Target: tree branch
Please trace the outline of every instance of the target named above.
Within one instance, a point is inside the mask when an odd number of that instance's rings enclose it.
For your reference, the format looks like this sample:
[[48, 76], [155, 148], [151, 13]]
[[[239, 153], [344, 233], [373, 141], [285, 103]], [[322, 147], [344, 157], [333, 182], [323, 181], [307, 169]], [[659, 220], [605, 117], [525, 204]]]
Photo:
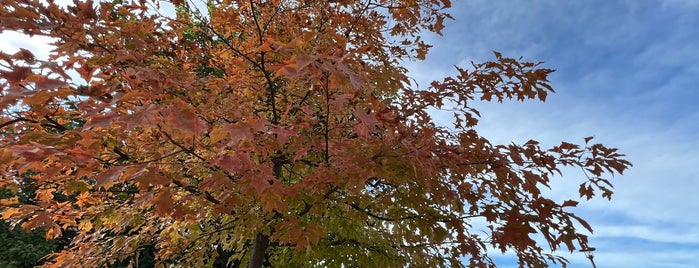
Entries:
[[21, 117], [19, 117], [3, 123], [1, 124], [0, 125], [0, 129], [18, 122], [24, 121], [25, 122], [36, 123], [40, 123], [37, 121]]
[[205, 199], [209, 201], [214, 204], [220, 204], [221, 202], [214, 197], [208, 192], [203, 192], [199, 191], [196, 187], [189, 185], [190, 186], [185, 186], [182, 182], [175, 179], [172, 180], [172, 183], [180, 187], [193, 194], [201, 196], [203, 195]]
[[239, 178], [222, 169], [220, 166], [216, 165], [211, 166], [206, 164], [208, 160], [195, 152], [192, 148], [187, 148], [182, 144], [174, 140], [166, 131], [162, 130], [162, 126], [158, 124], [157, 126], [159, 130], [168, 140], [171, 143], [179, 148], [184, 152], [202, 161], [203, 165], [212, 171], [218, 172], [222, 172], [232, 181], [236, 182]]

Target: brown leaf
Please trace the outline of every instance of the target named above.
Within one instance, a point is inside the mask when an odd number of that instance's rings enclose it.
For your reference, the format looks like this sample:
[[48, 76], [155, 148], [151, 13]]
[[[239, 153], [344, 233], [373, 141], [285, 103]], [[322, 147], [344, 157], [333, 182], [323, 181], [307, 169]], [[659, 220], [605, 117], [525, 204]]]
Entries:
[[567, 200], [563, 202], [562, 206], [565, 207], [569, 207], [567, 206], [573, 207], [577, 206], [579, 202], [572, 200]]

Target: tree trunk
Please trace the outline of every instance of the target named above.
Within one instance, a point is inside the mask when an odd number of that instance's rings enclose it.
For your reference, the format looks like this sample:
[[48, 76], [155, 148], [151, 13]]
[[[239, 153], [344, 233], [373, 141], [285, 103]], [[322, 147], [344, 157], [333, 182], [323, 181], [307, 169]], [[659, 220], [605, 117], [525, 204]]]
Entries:
[[[269, 236], [260, 232], [256, 234], [254, 241], [251, 255], [250, 259], [248, 263], [248, 268], [261, 268], [265, 262], [267, 256], [266, 251], [269, 246]], [[280, 180], [281, 176], [283, 163], [279, 157], [272, 158], [273, 166], [273, 174], [275, 178]], [[272, 185], [273, 181], [267, 181]]]
[[268, 247], [269, 243], [269, 237], [261, 233], [257, 233], [253, 246], [253, 250], [248, 264], [248, 268], [261, 268], [265, 260], [266, 255], [266, 251]]

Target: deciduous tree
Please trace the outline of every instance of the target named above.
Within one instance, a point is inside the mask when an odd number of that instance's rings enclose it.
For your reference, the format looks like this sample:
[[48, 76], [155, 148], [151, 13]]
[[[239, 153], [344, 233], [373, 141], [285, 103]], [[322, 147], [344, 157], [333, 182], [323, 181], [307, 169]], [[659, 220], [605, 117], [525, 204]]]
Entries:
[[[138, 260], [138, 255], [154, 251], [158, 265], [211, 266], [223, 255], [230, 266], [402, 267], [495, 266], [486, 251], [490, 248], [515, 252], [522, 265], [537, 267], [564, 260], [549, 251], [589, 249], [584, 230], [592, 227], [569, 210], [577, 201], [552, 200], [541, 192], [564, 166], [581, 170], [580, 196], [589, 199], [599, 193], [608, 199], [612, 193], [608, 175], [622, 172], [631, 165], [615, 150], [585, 139], [582, 145], [565, 142], [552, 148], [543, 148], [534, 140], [521, 144], [494, 144], [474, 130], [480, 114], [471, 105], [477, 101], [543, 100], [553, 91], [546, 78], [552, 71], [534, 63], [495, 54], [494, 61], [456, 68], [457, 74], [421, 89], [406, 74], [405, 62], [424, 60], [430, 46], [420, 37], [427, 32], [441, 33], [449, 0], [211, 0], [198, 6], [182, 0], [172, 0], [176, 11], [167, 13], [158, 1], [141, 0], [101, 2], [77, 1], [65, 7], [43, 0], [0, 0], [0, 30], [51, 37], [55, 48], [47, 60], [38, 59], [29, 49], [0, 53], [1, 110], [0, 187], [14, 190], [19, 178], [30, 178], [36, 183], [35, 204], [18, 204], [14, 199], [3, 199], [2, 217], [26, 229], [47, 228], [47, 238], [57, 237], [70, 227], [80, 230], [68, 248], [52, 255], [48, 266], [101, 266]], [[436, 125], [429, 111], [435, 109], [454, 111], [451, 126]]]

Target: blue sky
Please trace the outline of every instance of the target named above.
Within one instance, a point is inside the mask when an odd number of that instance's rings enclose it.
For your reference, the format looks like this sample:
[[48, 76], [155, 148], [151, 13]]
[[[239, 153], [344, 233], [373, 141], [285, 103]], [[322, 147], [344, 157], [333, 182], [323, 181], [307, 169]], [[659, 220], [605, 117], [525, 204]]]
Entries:
[[[616, 188], [612, 201], [597, 199], [580, 205], [576, 212], [588, 219], [595, 231], [591, 238], [592, 246], [596, 247], [595, 260], [598, 267], [699, 267], [699, 166], [699, 0], [474, 0], [454, 1], [451, 13], [457, 20], [448, 21], [443, 37], [428, 36], [434, 46], [426, 61], [409, 64], [412, 76], [422, 85], [455, 73], [452, 65], [469, 66], [470, 61], [493, 60], [492, 49], [511, 57], [522, 57], [532, 61], [545, 61], [545, 67], [558, 69], [550, 78], [558, 94], [550, 95], [546, 103], [529, 102], [523, 103], [512, 102], [477, 105], [483, 115], [478, 130], [485, 136], [498, 143], [522, 142], [535, 138], [550, 146], [563, 140], [581, 142], [583, 137], [594, 135], [596, 141], [619, 148], [635, 165], [626, 175], [613, 178]], [[20, 47], [32, 48], [38, 56], [47, 54], [46, 40], [32, 39], [6, 32], [0, 39], [0, 50], [15, 51]], [[555, 182], [551, 195], [560, 200], [577, 197], [577, 185], [584, 175], [573, 171]], [[570, 267], [592, 267], [583, 255], [562, 253], [572, 261]], [[496, 257], [502, 267], [515, 267], [510, 255]]]
[[[521, 56], [530, 61], [545, 61], [544, 67], [557, 69], [550, 79], [558, 94], [550, 95], [546, 103], [525, 103], [509, 102], [477, 105], [483, 116], [478, 128], [481, 134], [498, 143], [523, 142], [531, 138], [553, 145], [563, 140], [581, 142], [583, 137], [594, 135], [596, 141], [620, 149], [634, 165], [626, 174], [613, 179], [616, 189], [612, 201], [601, 199], [581, 204], [575, 211], [587, 218], [595, 230], [591, 238], [592, 246], [596, 247], [595, 260], [598, 267], [699, 267], [699, 128], [699, 1], [695, 0], [513, 0], [503, 1], [470, 0], [454, 1], [451, 13], [456, 19], [448, 22], [443, 37], [432, 36], [428, 39], [434, 44], [427, 61], [410, 64], [411, 74], [423, 86], [446, 75], [455, 75], [452, 65], [469, 66], [469, 61], [493, 60], [492, 49], [512, 58]], [[551, 195], [561, 200], [577, 196], [577, 185], [584, 175], [572, 170], [555, 183]], [[563, 254], [571, 259], [571, 267], [592, 267], [583, 254]], [[515, 264], [508, 255], [496, 258], [504, 268]]]

